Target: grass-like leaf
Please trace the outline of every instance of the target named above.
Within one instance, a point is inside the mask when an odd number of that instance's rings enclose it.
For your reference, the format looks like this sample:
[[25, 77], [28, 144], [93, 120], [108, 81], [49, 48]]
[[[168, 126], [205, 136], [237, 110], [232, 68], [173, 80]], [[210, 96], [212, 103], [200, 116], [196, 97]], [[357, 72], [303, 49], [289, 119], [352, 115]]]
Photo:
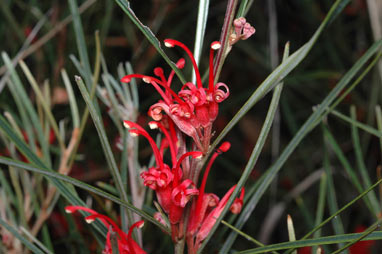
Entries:
[[159, 41], [152, 32], [149, 27], [145, 26], [138, 18], [130, 7], [130, 5], [129, 1], [125, 0], [115, 0], [117, 3], [130, 19], [136, 26], [144, 35], [155, 48], [158, 52], [169, 65], [175, 72], [178, 77], [183, 84], [187, 82], [186, 81], [179, 69], [176, 66], [169, 58], [163, 50]]
[[[236, 252], [238, 254], [248, 254], [267, 253], [273, 251], [279, 250], [294, 249], [303, 247], [308, 246], [315, 246], [333, 244], [342, 243], [346, 243], [358, 239], [363, 236], [364, 233], [357, 233], [353, 234], [348, 234], [331, 236], [323, 237], [315, 239], [303, 240], [299, 240], [292, 242], [287, 242], [276, 244], [268, 245], [264, 247], [261, 247], [244, 251]], [[370, 234], [366, 237], [361, 240], [365, 241], [370, 240], [382, 240], [382, 231], [378, 231]]]
[[[284, 150], [280, 155], [275, 163], [266, 172], [259, 180], [261, 183], [259, 187], [241, 213], [235, 227], [241, 229], [252, 213], [252, 212], [276, 175], [289, 157], [306, 135], [326, 116], [325, 111], [343, 89], [354, 77], [357, 73], [380, 48], [382, 44], [382, 40], [373, 44], [369, 49], [343, 77], [337, 85], [328, 95], [303, 125]], [[225, 246], [228, 242], [233, 242], [233, 240], [236, 236], [233, 232], [225, 242]]]
[[[71, 177], [56, 173], [56, 172], [40, 168], [33, 165], [17, 161], [4, 157], [0, 156], [0, 164], [2, 164], [15, 167], [44, 175], [45, 176], [60, 182], [70, 183], [72, 185], [93, 193], [112, 201], [134, 212], [156, 225], [163, 230], [169, 234], [169, 229], [165, 227], [152, 217], [143, 211], [137, 208], [129, 203], [124, 201], [119, 198], [107, 193], [100, 189], [87, 184], [76, 179]], [[86, 206], [84, 203], [82, 206]]]
[[[272, 100], [269, 107], [268, 112], [257, 141], [255, 146], [248, 161], [243, 173], [240, 178], [234, 191], [226, 205], [222, 213], [217, 220], [217, 221], [207, 237], [199, 250], [199, 254], [204, 247], [214, 232], [218, 228], [219, 223], [227, 212], [239, 191], [243, 187], [245, 183], [252, 171], [261, 153], [263, 147], [272, 125], [278, 106], [281, 94], [283, 88], [283, 84], [281, 84], [275, 88], [273, 95]], [[226, 253], [230, 248], [233, 242], [233, 237], [230, 239], [227, 238], [220, 252], [221, 253]], [[284, 59], [288, 58], [289, 50], [289, 44], [287, 43], [285, 47], [284, 54]], [[240, 213], [243, 214], [244, 210]]]
[[70, 11], [71, 11], [73, 18], [73, 23], [77, 46], [81, 62], [86, 74], [84, 77], [86, 82], [86, 84], [89, 90], [92, 84], [92, 78], [91, 80], [92, 75], [87, 49], [84, 33], [79, 11], [78, 8], [77, 0], [68, 0], [69, 2]]
[[[117, 165], [110, 145], [100, 116], [96, 110], [93, 104], [90, 96], [85, 87], [81, 78], [77, 76], [75, 76], [77, 84], [86, 103], [98, 133], [102, 146], [107, 162], [110, 168], [110, 171], [116, 184], [116, 186], [121, 197], [121, 199], [127, 203], [130, 203], [127, 196], [126, 190], [124, 187], [120, 173]], [[132, 215], [128, 210], [128, 215], [130, 223], [132, 223], [133, 219]]]
[[[28, 117], [34, 129], [31, 131], [30, 124], [26, 123], [28, 134], [31, 140], [35, 140], [33, 138], [34, 134], [32, 133], [35, 131], [37, 135], [37, 139], [41, 146], [44, 158], [44, 162], [46, 162], [50, 167], [51, 163], [49, 153], [49, 149], [47, 140], [43, 132], [42, 127], [40, 122], [36, 111], [22, 84], [21, 80], [13, 66], [9, 57], [4, 51], [2, 55], [4, 61], [8, 69], [11, 74], [11, 79], [12, 77], [14, 87], [12, 88], [15, 93], [16, 91], [19, 101], [20, 99], [20, 106], [18, 109], [22, 112], [26, 112], [27, 114], [26, 120]], [[31, 147], [35, 147], [34, 143]]]
[[368, 133], [377, 137], [382, 138], [382, 131], [378, 130], [377, 130], [366, 124], [362, 123], [343, 114], [336, 110], [332, 110], [331, 113], [333, 115], [344, 121], [353, 125], [363, 130]]
[[262, 98], [269, 92], [293, 70], [305, 58], [330, 20], [336, 15], [338, 10], [343, 8], [342, 4], [348, 0], [337, 0], [333, 5], [326, 17], [309, 41], [305, 44], [298, 50], [290, 56], [277, 67], [255, 91], [230, 121], [218, 136], [215, 140], [211, 146], [210, 153], [211, 153], [227, 134], [250, 109]]
[[[328, 177], [327, 185], [328, 189], [328, 193], [327, 197], [329, 210], [331, 214], [334, 214], [338, 209], [338, 203], [335, 188], [332, 171], [332, 168], [330, 164], [329, 157], [329, 156], [326, 150], [324, 152], [324, 156], [323, 163], [325, 170], [326, 174]], [[339, 215], [332, 221], [334, 232], [338, 235], [344, 234], [345, 233], [342, 221], [341, 216]], [[342, 248], [343, 244], [339, 243], [339, 247]], [[348, 253], [345, 249], [344, 253], [346, 254]], [[316, 223], [316, 225], [318, 224], [320, 223]]]
[[[22, 139], [21, 140], [11, 127], [1, 115], [0, 118], [0, 128], [3, 132], [15, 145], [22, 154], [29, 160], [32, 165], [38, 169], [43, 172], [47, 172], [56, 173], [52, 169], [46, 166], [35, 153], [32, 152]], [[51, 182], [58, 190], [68, 201], [71, 205], [87, 206], [78, 196], [74, 189], [70, 186], [65, 184], [57, 179], [48, 177]], [[98, 223], [94, 223], [94, 227], [101, 233], [106, 237], [106, 228], [103, 224], [96, 222]], [[14, 166], [19, 167], [16, 163]], [[13, 166], [9, 164], [8, 164], [6, 165]]]
[[[369, 173], [366, 167], [363, 156], [360, 142], [359, 133], [357, 127], [354, 125], [351, 126], [352, 134], [352, 138], [357, 166], [359, 171], [362, 178], [364, 188], [365, 187], [371, 186], [371, 182], [369, 177]], [[376, 195], [374, 191], [371, 191], [368, 195], [370, 201], [374, 211], [375, 216], [376, 215], [377, 217], [380, 211], [380, 206]], [[355, 108], [353, 105], [351, 108], [351, 116], [354, 121], [355, 121], [356, 117], [356, 113]]]
[[17, 229], [10, 225], [6, 222], [0, 217], [0, 225], [10, 232], [10, 233], [18, 239], [30, 250], [34, 253], [40, 254], [44, 254], [44, 252], [31, 242], [19, 233]]
[[[201, 0], [199, 1], [198, 12], [195, 41], [194, 46], [194, 53], [193, 53], [196, 63], [199, 65], [200, 58], [203, 46], [203, 44], [207, 20], [209, 5], [210, 0]], [[196, 84], [196, 76], [194, 72], [192, 72], [192, 83]]]

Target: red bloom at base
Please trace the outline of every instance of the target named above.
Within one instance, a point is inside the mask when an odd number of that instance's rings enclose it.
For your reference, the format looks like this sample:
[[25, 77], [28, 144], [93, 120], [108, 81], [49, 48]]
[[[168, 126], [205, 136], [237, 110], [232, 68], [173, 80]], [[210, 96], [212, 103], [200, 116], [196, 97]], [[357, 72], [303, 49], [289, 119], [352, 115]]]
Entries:
[[96, 219], [99, 219], [108, 229], [105, 246], [102, 254], [111, 254], [113, 253], [111, 241], [111, 233], [113, 232], [117, 233], [118, 237], [117, 242], [118, 246], [118, 250], [120, 254], [145, 254], [146, 252], [133, 240], [132, 236], [132, 232], [134, 228], [140, 228], [144, 226], [144, 221], [142, 220], [135, 223], [131, 226], [127, 234], [122, 231], [113, 220], [108, 217], [104, 215], [100, 214], [93, 210], [85, 207], [79, 206], [67, 206], [64, 210], [68, 213], [72, 213], [79, 210], [87, 212], [91, 214], [85, 218], [86, 222], [91, 223]]

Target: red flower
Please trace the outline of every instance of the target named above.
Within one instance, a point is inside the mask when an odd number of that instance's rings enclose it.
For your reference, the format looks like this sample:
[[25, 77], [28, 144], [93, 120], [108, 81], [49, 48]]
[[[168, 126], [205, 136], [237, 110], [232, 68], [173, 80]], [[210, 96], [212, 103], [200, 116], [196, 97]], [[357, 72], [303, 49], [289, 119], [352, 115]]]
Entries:
[[[198, 149], [204, 153], [207, 152], [211, 136], [211, 129], [213, 121], [216, 119], [218, 112], [218, 104], [226, 99], [229, 95], [229, 89], [225, 84], [221, 83], [214, 84], [213, 65], [213, 51], [220, 48], [220, 42], [212, 42], [210, 49], [209, 72], [209, 82], [207, 88], [203, 87], [199, 71], [194, 58], [190, 50], [182, 43], [178, 41], [170, 39], [165, 39], [165, 46], [170, 47], [179, 46], [187, 53], [193, 65], [196, 77], [196, 85], [188, 81], [177, 94], [171, 88], [171, 83], [174, 75], [174, 71], [171, 72], [168, 79], [166, 79], [162, 68], [154, 68], [154, 74], [159, 78], [137, 74], [133, 74], [123, 77], [121, 81], [127, 83], [131, 81], [131, 78], [142, 78], [144, 82], [151, 84], [155, 88], [162, 98], [155, 104], [150, 107], [148, 114], [156, 121], [162, 120], [163, 116], [162, 112], [165, 112], [180, 130], [185, 134], [192, 137]], [[183, 68], [185, 63], [184, 59], [180, 59], [176, 65], [179, 69]]]
[[117, 240], [119, 254], [142, 254], [147, 253], [133, 240], [131, 235], [134, 228], [140, 228], [144, 226], [144, 221], [142, 220], [135, 223], [131, 226], [127, 234], [122, 231], [116, 224], [113, 220], [108, 217], [104, 215], [100, 214], [93, 210], [85, 207], [79, 206], [67, 206], [64, 210], [68, 213], [72, 213], [79, 210], [86, 211], [92, 215], [85, 217], [86, 222], [90, 223], [94, 221], [95, 219], [99, 219], [109, 230], [107, 234], [105, 246], [102, 254], [112, 254], [113, 252], [111, 242], [111, 231], [116, 232], [119, 238]]
[[[141, 78], [144, 82], [152, 85], [161, 96], [161, 100], [151, 106], [148, 113], [154, 120], [148, 123], [151, 129], [159, 129], [164, 136], [158, 145], [142, 127], [135, 123], [128, 121], [124, 121], [124, 126], [129, 129], [130, 135], [136, 136], [140, 135], [146, 138], [152, 147], [156, 162], [156, 166], [150, 168], [141, 174], [144, 184], [155, 191], [159, 203], [165, 214], [156, 214], [155, 218], [163, 224], [167, 222], [163, 215], [167, 215], [170, 223], [172, 239], [176, 242], [187, 237], [188, 253], [196, 253], [202, 242], [216, 223], [217, 217], [221, 214], [236, 186], [232, 187], [221, 200], [214, 194], [205, 192], [206, 181], [212, 165], [217, 156], [230, 148], [230, 142], [224, 142], [212, 156], [207, 166], [199, 190], [196, 186], [202, 165], [200, 157], [208, 151], [212, 134], [212, 125], [218, 115], [218, 104], [225, 100], [229, 95], [229, 88], [223, 83], [214, 83], [213, 62], [214, 51], [220, 48], [220, 42], [213, 42], [210, 47], [209, 68], [209, 78], [208, 85], [204, 88], [196, 62], [190, 50], [182, 43], [175, 40], [168, 39], [164, 41], [166, 47], [173, 47], [177, 46], [183, 49], [191, 60], [196, 75], [196, 84], [189, 82], [183, 85], [177, 93], [170, 88], [175, 72], [171, 71], [167, 79], [162, 68], [154, 68], [155, 77], [138, 74], [133, 74], [123, 77], [121, 81], [128, 83], [133, 78]], [[230, 208], [233, 213], [239, 213], [243, 207], [244, 189], [242, 189], [240, 197], [236, 199]], [[166, 149], [170, 151], [171, 167], [165, 163], [164, 154]], [[181, 59], [176, 64], [177, 68], [182, 69], [185, 64], [185, 60]], [[188, 217], [184, 215], [184, 210], [189, 202], [191, 210]], [[187, 135], [192, 138], [193, 142], [189, 143], [186, 139]], [[188, 222], [187, 235], [183, 233]], [[244, 26], [243, 33], [248, 30]]]
[[[207, 236], [210, 231], [216, 222], [217, 218], [219, 217], [227, 203], [231, 195], [235, 189], [236, 185], [230, 188], [230, 189], [220, 201], [215, 194], [204, 194], [204, 191], [210, 169], [213, 163], [217, 156], [223, 152], [226, 152], [230, 147], [230, 143], [225, 141], [213, 155], [208, 164], [203, 177], [199, 192], [199, 195], [190, 217], [190, 221], [188, 227], [188, 243], [191, 253], [195, 252], [199, 247], [201, 243]], [[244, 187], [241, 191], [240, 197], [236, 199], [230, 208], [232, 212], [236, 214], [240, 212], [243, 204], [244, 192]]]

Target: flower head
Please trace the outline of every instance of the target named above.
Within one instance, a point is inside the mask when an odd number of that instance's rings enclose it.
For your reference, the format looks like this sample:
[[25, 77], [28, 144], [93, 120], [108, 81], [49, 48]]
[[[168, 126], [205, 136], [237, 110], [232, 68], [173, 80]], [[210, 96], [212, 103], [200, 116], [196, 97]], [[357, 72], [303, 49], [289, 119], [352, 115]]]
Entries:
[[[180, 47], [185, 51], [192, 63], [196, 77], [196, 84], [188, 82], [182, 86], [181, 90], [177, 93], [171, 89], [171, 83], [175, 72], [172, 70], [167, 80], [162, 68], [154, 68], [154, 74], [158, 77], [154, 77], [138, 74], [132, 74], [124, 77], [120, 80], [126, 83], [130, 82], [132, 78], [141, 78], [144, 82], [152, 85], [161, 96], [161, 100], [150, 107], [148, 114], [156, 121], [161, 121], [163, 117], [163, 111], [172, 120], [179, 130], [193, 139], [198, 149], [204, 153], [207, 152], [211, 136], [211, 126], [218, 113], [218, 104], [225, 100], [229, 95], [229, 88], [223, 83], [214, 84], [213, 65], [213, 61], [214, 51], [220, 48], [220, 42], [212, 42], [210, 47], [209, 70], [209, 78], [208, 85], [204, 88], [198, 67], [194, 58], [190, 50], [181, 42], [171, 39], [166, 39], [164, 42], [166, 47]], [[183, 68], [185, 64], [185, 60], [181, 58], [176, 65], [179, 69]]]

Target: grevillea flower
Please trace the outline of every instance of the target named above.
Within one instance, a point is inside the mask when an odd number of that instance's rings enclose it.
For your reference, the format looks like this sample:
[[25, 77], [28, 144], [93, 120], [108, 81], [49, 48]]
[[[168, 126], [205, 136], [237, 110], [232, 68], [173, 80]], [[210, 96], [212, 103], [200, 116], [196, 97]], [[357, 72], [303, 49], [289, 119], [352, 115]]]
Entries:
[[79, 206], [67, 206], [64, 210], [68, 213], [72, 213], [79, 210], [87, 212], [91, 214], [85, 218], [86, 222], [90, 223], [97, 219], [98, 219], [109, 229], [107, 234], [105, 246], [102, 254], [111, 254], [113, 253], [111, 241], [111, 232], [115, 232], [118, 236], [117, 240], [118, 250], [120, 254], [142, 254], [147, 253], [132, 239], [132, 232], [134, 228], [140, 228], [144, 226], [144, 221], [142, 220], [135, 223], [131, 226], [127, 234], [121, 230], [113, 220], [108, 217], [104, 215], [100, 214], [93, 210], [85, 207]]
[[[169, 131], [159, 122], [150, 122], [149, 124], [150, 128], [154, 129], [158, 128], [165, 134], [165, 145], [159, 149], [152, 138], [150, 136], [142, 127], [132, 122], [124, 121], [124, 126], [129, 129], [130, 134], [144, 136], [149, 142], [154, 152], [154, 155], [158, 166], [149, 168], [148, 171], [143, 172], [141, 176], [144, 182], [144, 185], [156, 191], [158, 202], [164, 210], [169, 216], [170, 223], [174, 224], [178, 223], [182, 215], [184, 208], [191, 198], [193, 196], [198, 195], [199, 192], [196, 188], [194, 183], [189, 179], [182, 180], [183, 172], [181, 168], [181, 165], [184, 159], [190, 156], [194, 158], [202, 156], [202, 153], [197, 151], [187, 152], [183, 154], [177, 160], [177, 152], [176, 137], [173, 137], [173, 132]], [[171, 169], [168, 165], [163, 162], [163, 147], [169, 147], [170, 149], [172, 163], [173, 165]]]
[[[199, 191], [199, 195], [191, 213], [190, 220], [188, 226], [187, 234], [189, 249], [189, 253], [194, 253], [199, 247], [201, 243], [206, 237], [216, 222], [217, 218], [219, 217], [236, 187], [236, 185], [230, 188], [230, 189], [220, 201], [216, 195], [209, 193], [205, 195], [205, 187], [210, 169], [217, 156], [223, 152], [226, 152], [230, 147], [230, 142], [224, 142], [212, 156], [206, 168]], [[242, 207], [244, 196], [244, 189], [243, 187], [239, 198], [236, 198], [233, 204], [230, 208], [232, 213], [239, 213]]]
[[[124, 125], [132, 136], [141, 136], [146, 138], [152, 148], [155, 159], [156, 165], [141, 174], [144, 185], [155, 191], [158, 202], [164, 213], [157, 213], [153, 216], [163, 225], [170, 224], [172, 238], [174, 242], [187, 238], [188, 253], [193, 254], [199, 249], [201, 242], [205, 239], [226, 206], [236, 187], [232, 186], [220, 201], [218, 196], [212, 193], [205, 193], [206, 182], [212, 165], [218, 155], [230, 148], [230, 142], [224, 142], [212, 156], [207, 165], [199, 188], [196, 187], [202, 166], [200, 158], [208, 151], [212, 134], [212, 125], [218, 115], [219, 103], [223, 102], [229, 95], [229, 88], [223, 83], [215, 83], [213, 69], [214, 51], [221, 47], [219, 42], [211, 42], [209, 60], [209, 75], [208, 84], [204, 87], [197, 64], [190, 50], [181, 42], [167, 38], [164, 42], [167, 47], [179, 47], [185, 51], [192, 63], [196, 78], [196, 83], [186, 82], [177, 93], [171, 87], [175, 71], [171, 71], [168, 77], [165, 76], [163, 69], [158, 67], [154, 69], [154, 76], [135, 74], [128, 75], [122, 78], [122, 82], [129, 83], [132, 78], [140, 78], [146, 83], [152, 85], [162, 98], [150, 107], [148, 114], [154, 121], [149, 122], [149, 128], [161, 130], [163, 136], [159, 144], [156, 143], [146, 130], [137, 124], [129, 121], [124, 121]], [[244, 187], [239, 197], [235, 199], [230, 208], [233, 213], [239, 213], [243, 205]], [[240, 30], [236, 29], [242, 40], [249, 36], [248, 26], [244, 23]], [[178, 69], [184, 68], [186, 61], [182, 58], [175, 64]], [[169, 159], [164, 159], [167, 150], [170, 154]], [[193, 143], [186, 140], [187, 136], [192, 137]], [[185, 213], [188, 205], [189, 213]], [[166, 161], [171, 159], [171, 163]]]
[[[148, 113], [155, 121], [159, 121], [163, 119], [163, 111], [170, 118], [180, 131], [189, 136], [193, 139], [198, 149], [204, 153], [207, 152], [210, 141], [212, 122], [216, 119], [218, 112], [218, 104], [225, 100], [229, 95], [229, 88], [223, 83], [215, 83], [213, 72], [213, 52], [221, 47], [220, 42], [213, 42], [210, 47], [209, 70], [209, 77], [208, 86], [204, 87], [202, 83], [198, 67], [194, 58], [190, 50], [182, 43], [178, 41], [167, 38], [164, 42], [166, 47], [173, 47], [177, 46], [183, 49], [189, 57], [193, 65], [196, 77], [196, 84], [187, 81], [178, 93], [174, 92], [171, 88], [171, 83], [175, 72], [172, 70], [167, 80], [162, 68], [154, 68], [154, 74], [158, 77], [154, 77], [138, 74], [132, 74], [124, 77], [120, 80], [126, 83], [130, 82], [132, 78], [142, 78], [143, 81], [150, 84], [155, 88], [162, 98], [158, 102], [151, 106]], [[180, 59], [176, 64], [177, 68], [182, 69], [185, 63], [184, 59]]]

